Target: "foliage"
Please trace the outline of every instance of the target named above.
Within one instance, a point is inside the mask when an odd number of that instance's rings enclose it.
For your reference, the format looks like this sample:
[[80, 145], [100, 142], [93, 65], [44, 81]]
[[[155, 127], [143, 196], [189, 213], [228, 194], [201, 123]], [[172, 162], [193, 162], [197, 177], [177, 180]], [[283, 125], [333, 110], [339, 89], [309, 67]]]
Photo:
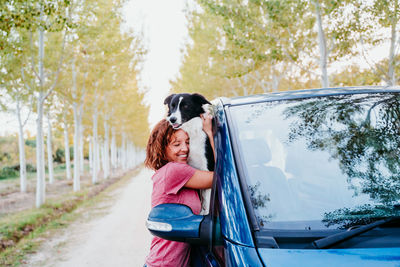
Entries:
[[55, 151], [54, 161], [60, 163], [64, 163], [65, 161], [65, 150], [62, 148], [57, 148], [56, 153]]
[[[0, 169], [0, 180], [10, 178], [14, 178], [18, 176], [18, 169], [17, 171], [15, 167], [11, 167], [7, 166]], [[19, 165], [18, 166], [19, 168]]]
[[345, 208], [336, 210], [332, 212], [325, 213], [323, 221], [327, 227], [334, 225], [338, 225], [338, 229], [347, 229], [350, 227], [363, 225], [371, 223], [379, 219], [390, 217], [398, 217], [400, 214], [399, 210], [394, 208], [390, 205], [387, 206], [383, 205], [378, 205], [376, 206], [368, 204], [364, 204], [366, 205], [359, 206], [353, 209]]
[[399, 199], [400, 185], [399, 173], [400, 169], [399, 153], [400, 149], [400, 119], [400, 98], [394, 94], [367, 96], [362, 94], [349, 100], [348, 96], [330, 96], [331, 101], [309, 100], [289, 108], [284, 112], [288, 118], [296, 114], [297, 120], [290, 126], [289, 143], [301, 137], [305, 138], [309, 149], [327, 151], [331, 157], [339, 161], [342, 172], [348, 176], [348, 187], [353, 190], [355, 195], [362, 193], [369, 196], [370, 200], [387, 205]]
[[26, 139], [25, 141], [25, 145], [35, 148], [36, 146], [36, 139]]
[[[65, 24], [69, 24], [68, 26], [73, 27], [68, 22], [65, 11], [66, 8], [70, 5], [71, 1], [67, 0], [61, 0], [51, 1], [47, 0], [43, 1], [33, 0], [4, 0], [0, 2], [0, 52], [6, 52], [8, 47], [9, 48], [14, 46], [9, 42], [9, 38], [19, 30], [28, 30], [33, 31], [42, 26], [47, 31], [58, 31], [63, 28]], [[46, 18], [46, 19], [41, 18], [41, 12]]]
[[[390, 43], [399, 31], [396, 25], [399, 10], [397, 1], [382, 1], [314, 0], [310, 1], [302, 0], [242, 1], [220, 0], [196, 0], [197, 6], [187, 9], [190, 39], [187, 43], [183, 60], [178, 77], [171, 81], [173, 92], [199, 92], [212, 99], [218, 96], [229, 96], [253, 94], [274, 91], [322, 87], [319, 76], [324, 65], [326, 69], [330, 85], [337, 86], [373, 85], [389, 83], [391, 71], [395, 77], [400, 77], [400, 70], [397, 55], [397, 41], [393, 41], [393, 56], [391, 61], [390, 56], [379, 62], [374, 62], [370, 57], [372, 49], [377, 46]], [[352, 65], [348, 64], [338, 68], [338, 62], [353, 62], [356, 57], [365, 61], [367, 65]], [[390, 36], [390, 28], [395, 35]]]

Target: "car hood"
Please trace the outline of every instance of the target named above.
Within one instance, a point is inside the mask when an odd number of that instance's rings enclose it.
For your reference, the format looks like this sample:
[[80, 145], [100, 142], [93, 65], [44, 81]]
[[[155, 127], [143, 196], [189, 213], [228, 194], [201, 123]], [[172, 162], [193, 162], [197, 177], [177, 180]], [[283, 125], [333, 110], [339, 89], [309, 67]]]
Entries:
[[364, 266], [362, 267], [369, 266], [400, 266], [400, 248], [387, 248], [365, 249], [334, 249], [316, 250], [274, 249], [264, 249], [260, 248], [258, 250], [265, 266], [271, 267], [298, 266]]

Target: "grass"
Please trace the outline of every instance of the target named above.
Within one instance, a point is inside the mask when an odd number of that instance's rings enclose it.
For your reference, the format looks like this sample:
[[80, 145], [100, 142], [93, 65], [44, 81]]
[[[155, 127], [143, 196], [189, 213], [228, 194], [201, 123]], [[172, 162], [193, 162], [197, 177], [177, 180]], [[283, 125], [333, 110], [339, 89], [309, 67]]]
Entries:
[[56, 230], [67, 226], [77, 218], [80, 214], [74, 211], [79, 207], [86, 208], [92, 206], [106, 198], [106, 193], [112, 191], [128, 182], [129, 178], [137, 174], [139, 167], [128, 173], [122, 177], [104, 180], [105, 182], [75, 193], [68, 193], [55, 200], [46, 202], [42, 207], [23, 211], [0, 219], [0, 266], [18, 266], [24, 263], [25, 256], [35, 252], [39, 246], [45, 239], [49, 231]]
[[[17, 176], [7, 176], [7, 178], [4, 178], [0, 179], [0, 195], [5, 194], [9, 192], [13, 192], [19, 191], [20, 185], [19, 177], [19, 172], [17, 172]], [[66, 167], [65, 163], [59, 164], [55, 163], [54, 168], [54, 179], [55, 181], [62, 180], [66, 178]], [[37, 176], [36, 172], [27, 172], [27, 180], [28, 184], [30, 183], [34, 183], [34, 180], [36, 180]], [[87, 164], [84, 164], [84, 172], [89, 172], [89, 164], [85, 163]], [[45, 178], [47, 182], [49, 179], [48, 170], [46, 167], [45, 174]], [[73, 164], [71, 164], [71, 175], [73, 175]]]
[[[54, 175], [55, 179], [57, 179], [64, 178], [66, 170], [66, 164], [64, 163], [55, 163], [54, 161]], [[4, 181], [11, 180], [19, 179], [20, 177], [19, 171], [15, 171], [15, 173], [7, 176], [0, 176], [0, 182]], [[27, 171], [27, 179], [37, 178], [36, 177], [36, 170], [35, 172]], [[84, 172], [88, 172], [89, 168], [88, 164], [84, 164]], [[46, 166], [45, 170], [45, 174], [49, 175], [48, 174], [48, 169]], [[71, 162], [71, 173], [73, 173], [73, 165]]]

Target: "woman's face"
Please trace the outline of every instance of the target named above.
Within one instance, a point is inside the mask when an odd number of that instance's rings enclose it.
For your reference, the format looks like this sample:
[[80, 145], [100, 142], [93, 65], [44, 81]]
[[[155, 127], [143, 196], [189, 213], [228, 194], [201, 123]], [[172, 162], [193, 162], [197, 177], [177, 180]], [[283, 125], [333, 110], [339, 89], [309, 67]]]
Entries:
[[177, 130], [172, 136], [166, 149], [166, 153], [168, 161], [183, 163], [187, 163], [188, 154], [189, 152], [189, 138], [186, 132], [182, 130]]

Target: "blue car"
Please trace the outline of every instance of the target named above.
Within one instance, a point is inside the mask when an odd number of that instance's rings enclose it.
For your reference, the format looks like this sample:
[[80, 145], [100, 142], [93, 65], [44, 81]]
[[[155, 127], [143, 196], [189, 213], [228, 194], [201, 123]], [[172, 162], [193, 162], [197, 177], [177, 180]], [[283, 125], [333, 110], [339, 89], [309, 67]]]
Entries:
[[164, 204], [154, 207], [148, 217], [147, 226], [152, 234], [170, 240], [192, 243], [192, 266], [265, 266], [269, 267], [298, 266], [400, 266], [400, 89], [372, 87], [368, 88], [335, 88], [282, 92], [242, 97], [216, 99], [216, 133], [215, 137], [216, 165], [209, 215], [194, 215], [188, 206], [176, 204]]

